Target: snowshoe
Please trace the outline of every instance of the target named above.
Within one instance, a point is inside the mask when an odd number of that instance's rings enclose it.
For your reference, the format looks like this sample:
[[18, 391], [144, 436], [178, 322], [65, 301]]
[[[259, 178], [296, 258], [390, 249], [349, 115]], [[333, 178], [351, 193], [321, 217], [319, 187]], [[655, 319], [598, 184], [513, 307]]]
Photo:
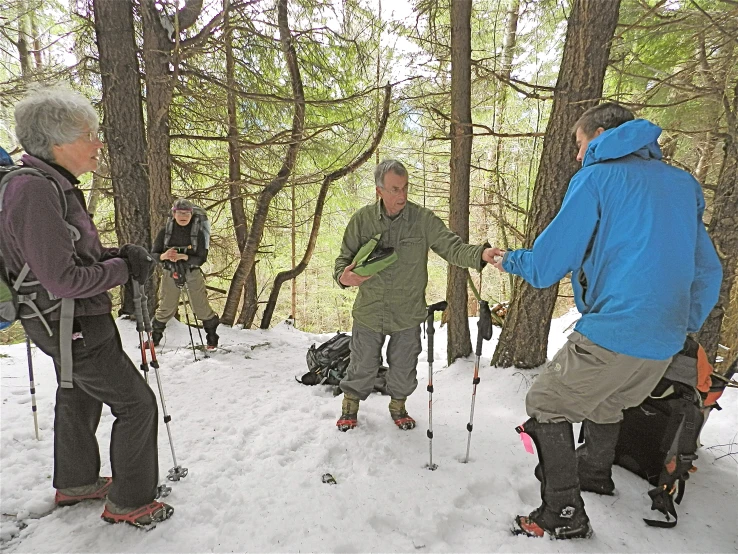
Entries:
[[103, 520], [109, 523], [126, 523], [138, 528], [144, 528], [163, 521], [169, 518], [173, 515], [174, 510], [172, 506], [161, 502], [156, 501], [147, 505], [122, 513], [118, 513], [118, 507], [109, 502], [106, 506], [101, 516]]
[[389, 405], [389, 409], [391, 417], [399, 429], [404, 430], [412, 430], [416, 425], [415, 419], [411, 418], [405, 408], [405, 399], [392, 399]]
[[357, 426], [357, 416], [360, 403], [360, 399], [348, 393], [344, 393], [344, 397], [342, 403], [342, 414], [336, 423], [336, 425], [340, 431], [344, 432], [354, 428]]
[[542, 537], [547, 533], [556, 539], [590, 538], [593, 532], [587, 516], [583, 512], [572, 507], [565, 508], [561, 514], [553, 512], [542, 506], [527, 516], [516, 516], [512, 530], [513, 534], [534, 537]]
[[337, 420], [336, 425], [339, 431], [345, 432], [351, 429], [353, 429], [358, 426], [357, 418], [357, 414], [344, 414]]
[[218, 346], [219, 336], [216, 332], [216, 330], [220, 322], [218, 315], [216, 315], [210, 319], [203, 321], [203, 327], [206, 333], [207, 350], [214, 350]]
[[112, 477], [98, 477], [97, 482], [93, 485], [63, 489], [57, 489], [55, 496], [55, 504], [60, 507], [71, 506], [79, 503], [85, 500], [96, 500], [105, 498], [112, 483]]

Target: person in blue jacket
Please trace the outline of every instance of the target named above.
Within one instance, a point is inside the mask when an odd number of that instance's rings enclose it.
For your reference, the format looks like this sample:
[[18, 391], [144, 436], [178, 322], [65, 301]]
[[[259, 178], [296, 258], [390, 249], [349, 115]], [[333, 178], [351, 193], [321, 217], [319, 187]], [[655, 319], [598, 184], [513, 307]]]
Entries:
[[[613, 494], [611, 471], [623, 410], [641, 404], [664, 374], [672, 356], [681, 350], [686, 333], [696, 333], [717, 301], [722, 277], [721, 264], [702, 221], [705, 204], [700, 185], [689, 173], [664, 163], [657, 141], [662, 129], [647, 120], [636, 119], [628, 109], [613, 103], [605, 103], [587, 110], [573, 128], [582, 168], [571, 180], [559, 213], [535, 241], [533, 248], [510, 251], [496, 250], [498, 270], [520, 276], [537, 289], [552, 286], [570, 272], [576, 305], [582, 315], [564, 347], [554, 356], [534, 382], [525, 398], [529, 419], [518, 430], [531, 436], [537, 447], [539, 462], [535, 475], [541, 480], [542, 505], [527, 516], [517, 516], [513, 529], [518, 535], [543, 536], [546, 532], [558, 538], [589, 537], [592, 531], [579, 491]], [[585, 444], [575, 452], [572, 423], [583, 423]]]

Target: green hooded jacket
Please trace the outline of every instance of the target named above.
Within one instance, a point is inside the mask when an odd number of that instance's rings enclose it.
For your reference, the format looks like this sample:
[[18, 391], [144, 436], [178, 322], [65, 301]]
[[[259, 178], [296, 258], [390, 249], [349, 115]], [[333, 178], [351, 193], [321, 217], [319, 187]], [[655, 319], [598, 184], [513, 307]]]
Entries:
[[471, 245], [464, 243], [460, 237], [448, 229], [444, 222], [430, 210], [409, 201], [394, 220], [387, 216], [380, 200], [357, 211], [352, 217], [345, 231], [340, 253], [335, 262], [334, 279], [343, 288], [347, 288], [338, 281], [340, 277], [362, 245], [381, 232], [381, 247], [394, 247], [399, 257], [396, 262], [360, 285], [353, 307], [352, 317], [362, 325], [375, 331], [387, 334], [418, 326], [426, 317], [425, 289], [428, 281], [428, 249], [432, 250], [452, 265], [480, 270], [486, 265], [482, 258], [482, 253], [486, 245]]

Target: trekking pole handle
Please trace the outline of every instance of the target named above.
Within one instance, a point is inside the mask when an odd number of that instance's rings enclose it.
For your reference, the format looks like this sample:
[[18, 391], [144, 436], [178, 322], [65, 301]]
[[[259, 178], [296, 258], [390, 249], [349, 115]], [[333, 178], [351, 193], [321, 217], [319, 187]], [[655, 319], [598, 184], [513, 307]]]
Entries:
[[139, 332], [143, 332], [144, 328], [142, 310], [142, 301], [141, 286], [139, 282], [135, 280], [132, 280], [133, 296], [134, 311], [134, 315], [136, 320], [136, 330]]
[[437, 311], [441, 311], [441, 312], [446, 310], [448, 306], [448, 302], [444, 300], [428, 306], [427, 310], [429, 314], [432, 314]]
[[448, 306], [448, 302], [444, 300], [445, 301], [440, 301], [427, 307], [427, 312], [426, 327], [428, 335], [428, 346], [427, 359], [428, 363], [432, 365], [433, 361], [433, 336], [435, 332], [434, 321], [434, 313], [437, 311], [444, 311]]

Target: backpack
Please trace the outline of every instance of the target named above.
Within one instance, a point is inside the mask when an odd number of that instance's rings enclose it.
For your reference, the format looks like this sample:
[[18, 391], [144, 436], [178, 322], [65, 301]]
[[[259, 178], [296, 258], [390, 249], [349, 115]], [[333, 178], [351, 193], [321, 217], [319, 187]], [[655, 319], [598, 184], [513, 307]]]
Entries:
[[309, 349], [306, 355], [308, 370], [298, 381], [305, 385], [314, 385], [321, 384], [337, 386], [345, 376], [350, 360], [350, 336], [344, 333], [338, 333], [333, 337], [317, 347], [314, 343]]
[[[60, 299], [47, 290], [36, 280], [26, 280], [31, 270], [26, 262], [14, 280], [8, 270], [2, 253], [0, 250], [0, 330], [8, 327], [20, 319], [39, 318], [50, 336], [54, 335], [45, 316], [54, 311], [60, 310], [60, 328], [61, 388], [72, 388], [72, 331], [74, 315], [74, 299], [68, 298]], [[0, 214], [3, 209], [3, 200], [7, 185], [13, 177], [26, 174], [42, 177], [52, 183], [56, 188], [59, 195], [65, 222], [68, 208], [65, 194], [60, 184], [50, 175], [38, 169], [24, 166], [2, 165], [0, 169]], [[72, 224], [66, 223], [73, 243], [80, 238], [79, 232]]]
[[[209, 250], [211, 231], [211, 224], [204, 209], [198, 206], [194, 206], [191, 224], [191, 229], [190, 244], [193, 250], [197, 251], [200, 231], [202, 231], [205, 243], [205, 249]], [[168, 249], [171, 238], [174, 222], [174, 218], [170, 215], [166, 223], [164, 241], [164, 250]]]
[[[337, 333], [336, 335], [324, 343], [318, 346], [314, 344], [309, 348], [306, 357], [308, 371], [300, 378], [295, 377], [296, 381], [305, 385], [328, 385], [334, 387], [334, 396], [340, 394], [341, 390], [338, 386], [346, 374], [350, 359], [350, 345], [351, 337], [344, 333]], [[383, 366], [379, 370], [375, 382], [374, 389], [383, 394], [388, 394], [386, 390], [386, 373], [389, 369]]]
[[673, 358], [665, 374], [647, 399], [639, 406], [625, 410], [620, 433], [615, 451], [615, 463], [642, 477], [655, 487], [648, 492], [652, 502], [651, 508], [665, 515], [666, 521], [643, 519], [650, 526], [669, 528], [677, 525], [677, 514], [674, 504], [680, 504], [685, 491], [685, 483], [696, 468], [693, 464], [698, 457], [696, 452], [706, 412], [715, 407], [726, 382], [711, 378], [712, 368], [703, 349], [693, 339], [688, 339], [684, 349]]

